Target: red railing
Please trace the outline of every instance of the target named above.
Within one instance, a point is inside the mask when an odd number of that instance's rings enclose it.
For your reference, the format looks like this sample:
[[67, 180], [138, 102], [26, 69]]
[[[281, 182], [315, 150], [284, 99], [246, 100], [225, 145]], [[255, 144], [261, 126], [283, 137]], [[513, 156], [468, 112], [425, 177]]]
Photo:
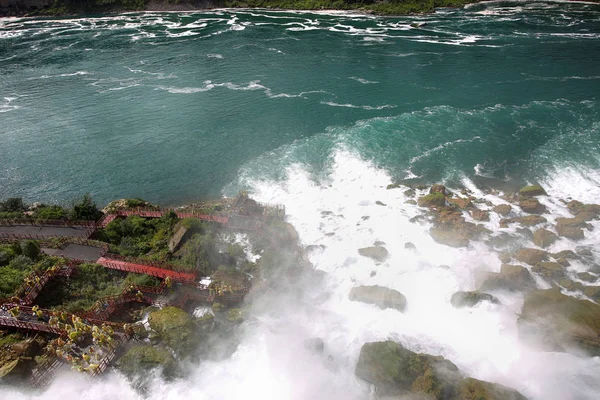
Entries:
[[180, 271], [181, 267], [161, 262], [139, 259], [126, 258], [115, 254], [106, 254], [95, 262], [107, 268], [136, 273], [148, 275], [164, 279], [168, 277], [174, 281], [191, 284], [195, 284], [197, 280], [197, 276], [195, 272], [188, 272]]

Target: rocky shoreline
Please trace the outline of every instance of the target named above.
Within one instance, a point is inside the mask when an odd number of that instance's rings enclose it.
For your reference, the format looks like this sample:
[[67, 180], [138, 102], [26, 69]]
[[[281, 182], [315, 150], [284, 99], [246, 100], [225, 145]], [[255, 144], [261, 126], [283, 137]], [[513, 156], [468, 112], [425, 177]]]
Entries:
[[0, 17], [7, 16], [21, 16], [32, 17], [78, 15], [104, 13], [118, 13], [142, 11], [175, 12], [202, 11], [217, 9], [253, 9], [279, 11], [337, 11], [354, 12], [362, 14], [396, 15], [420, 14], [433, 12], [436, 7], [461, 7], [467, 4], [478, 2], [473, 0], [450, 0], [426, 2], [416, 0], [405, 2], [391, 2], [376, 0], [358, 3], [352, 2], [328, 0], [317, 1], [295, 0], [290, 1], [270, 0], [207, 0], [174, 2], [155, 0], [114, 0], [109, 2], [91, 1], [84, 4], [58, 0], [33, 0], [25, 2], [4, 0], [0, 2]]
[[[476, 271], [474, 290], [455, 292], [448, 301], [455, 308], [473, 308], [483, 303], [500, 304], [503, 292], [519, 294], [524, 301], [517, 323], [520, 339], [540, 351], [572, 352], [587, 357], [600, 355], [600, 273], [593, 246], [578, 244], [594, 232], [600, 215], [600, 205], [582, 203], [572, 199], [552, 199], [540, 185], [527, 186], [514, 193], [491, 192], [475, 194], [467, 189], [452, 192], [441, 184], [431, 186], [391, 184], [387, 190], [401, 190], [408, 204], [421, 210], [410, 222], [427, 226], [431, 237], [436, 243], [455, 248], [465, 248], [477, 243], [485, 243], [489, 251], [496, 254], [501, 265], [498, 271]], [[128, 314], [135, 318], [130, 322], [147, 328], [136, 330], [137, 341], [124, 347], [114, 365], [142, 391], [148, 383], [148, 371], [159, 367], [165, 380], [186, 376], [180, 362], [227, 358], [233, 354], [240, 340], [238, 328], [243, 321], [254, 318], [252, 309], [255, 305], [271, 301], [263, 289], [302, 297], [302, 282], [318, 282], [322, 277], [307, 260], [307, 253], [314, 249], [310, 246], [302, 247], [293, 226], [275, 218], [262, 232], [247, 233], [248, 249], [230, 248], [223, 253], [224, 246], [234, 246], [231, 236], [213, 231], [211, 240], [217, 240], [221, 256], [213, 268], [212, 280], [224, 288], [243, 285], [240, 280], [252, 276], [253, 287], [244, 303], [232, 306], [215, 302], [193, 314], [181, 308], [171, 306], [143, 308]], [[393, 340], [363, 344], [356, 367], [356, 377], [375, 386], [380, 397], [410, 395], [425, 399], [525, 399], [522, 394], [511, 388], [466, 376], [450, 361], [442, 357], [413, 352]], [[6, 331], [0, 337], [0, 382], [19, 383], [31, 373], [31, 368], [45, 359], [49, 348], [56, 350], [56, 339], [38, 335], [34, 337]], [[354, 286], [348, 294], [348, 299], [400, 313], [411, 307], [411, 302], [399, 291], [382, 286]], [[358, 256], [371, 259], [377, 264], [385, 262], [390, 255], [383, 242], [355, 250]], [[181, 208], [189, 210], [203, 207], [203, 212], [222, 212], [235, 208], [238, 201], [229, 199], [223, 202], [212, 202]], [[119, 200], [102, 210], [106, 213], [133, 206], [147, 208], [156, 207], [139, 200]], [[171, 224], [165, 241], [170, 241], [182, 225]], [[308, 346], [322, 349], [323, 341], [316, 337]], [[215, 268], [227, 258], [229, 269]], [[419, 252], [414, 244], [407, 242], [404, 248]], [[258, 262], [249, 261], [249, 254], [260, 255]], [[20, 242], [21, 252], [27, 252], [28, 243]], [[142, 222], [132, 216], [121, 221], [132, 221]], [[185, 240], [194, 243], [193, 235]]]

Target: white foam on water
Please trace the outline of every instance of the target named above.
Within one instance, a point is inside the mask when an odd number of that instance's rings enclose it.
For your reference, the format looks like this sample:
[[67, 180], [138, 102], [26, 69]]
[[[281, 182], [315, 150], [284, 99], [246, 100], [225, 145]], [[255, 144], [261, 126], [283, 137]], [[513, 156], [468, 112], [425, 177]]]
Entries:
[[[284, 183], [254, 182], [255, 195], [261, 201], [285, 204], [289, 222], [295, 226], [304, 244], [324, 245], [325, 249], [311, 253], [311, 260], [317, 268], [327, 273], [331, 298], [322, 308], [335, 317], [313, 322], [315, 332], [326, 332], [325, 343], [336, 342], [348, 364], [338, 366], [350, 377], [360, 346], [366, 341], [391, 339], [399, 341], [414, 350], [444, 356], [456, 364], [465, 374], [516, 388], [531, 399], [596, 399], [600, 389], [591, 378], [600, 371], [600, 359], [579, 357], [568, 353], [544, 353], [531, 348], [519, 340], [516, 322], [523, 300], [521, 295], [498, 292], [502, 305], [483, 304], [471, 309], [456, 309], [449, 305], [449, 297], [457, 290], [474, 290], [474, 273], [478, 270], [499, 271], [501, 261], [482, 243], [474, 243], [465, 249], [456, 249], [436, 244], [427, 233], [427, 225], [410, 223], [409, 219], [419, 212], [416, 206], [406, 205], [402, 190], [385, 190], [391, 179], [387, 174], [342, 149], [334, 155], [334, 166], [329, 181], [317, 185], [300, 165], [291, 167]], [[401, 291], [407, 298], [407, 311], [403, 313], [350, 302], [347, 297], [350, 288], [361, 284], [386, 286]], [[372, 245], [376, 241], [383, 241], [390, 254], [389, 259], [380, 265], [357, 254], [358, 248]], [[466, 182], [476, 194], [495, 204], [505, 203], [498, 196], [486, 195], [470, 182]], [[575, 244], [564, 240], [556, 247], [573, 248]], [[417, 251], [405, 249], [403, 244], [409, 241], [416, 245]], [[498, 229], [498, 218], [492, 218], [489, 227]], [[375, 205], [377, 200], [386, 205]]]
[[358, 77], [354, 77], [354, 76], [348, 78], [359, 82], [363, 84], [376, 84], [380, 83], [377, 81], [373, 81]]
[[346, 103], [338, 103], [331, 101], [321, 101], [321, 105], [322, 104], [334, 107], [341, 107], [358, 109], [371, 110], [378, 110], [395, 108], [398, 106], [394, 105], [390, 105], [386, 104], [377, 106], [363, 105], [357, 105]]

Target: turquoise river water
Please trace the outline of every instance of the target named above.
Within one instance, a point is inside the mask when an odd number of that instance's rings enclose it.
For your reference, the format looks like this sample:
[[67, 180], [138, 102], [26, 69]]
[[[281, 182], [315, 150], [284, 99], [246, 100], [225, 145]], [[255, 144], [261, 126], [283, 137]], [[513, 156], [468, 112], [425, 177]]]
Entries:
[[[498, 293], [501, 302], [459, 311], [449, 306], [449, 298], [456, 290], [473, 290], [476, 269], [499, 271], [500, 261], [482, 242], [457, 250], [432, 242], [426, 226], [408, 221], [419, 212], [398, 190], [384, 190], [394, 180], [465, 186], [496, 205], [504, 201], [479, 190], [489, 187], [504, 189], [530, 182], [541, 182], [551, 196], [542, 200], [555, 215], [569, 215], [559, 197], [598, 203], [600, 187], [600, 5], [556, 2], [489, 3], [419, 16], [389, 18], [334, 12], [281, 12], [258, 10], [223, 10], [176, 13], [155, 12], [40, 19], [20, 18], [0, 19], [0, 198], [20, 196], [27, 200], [64, 203], [87, 191], [101, 204], [116, 198], [139, 197], [161, 204], [181, 204], [210, 196], [235, 195], [239, 189], [249, 189], [259, 200], [284, 204], [303, 244], [323, 245], [309, 260], [327, 276], [319, 301], [287, 301], [284, 293], [272, 312], [260, 314], [244, 327], [244, 339], [231, 358], [190, 366], [190, 377], [170, 383], [156, 378], [151, 391], [141, 396], [117, 372], [95, 381], [65, 373], [43, 394], [0, 387], [1, 399], [139, 398], [204, 399], [374, 399], [372, 389], [354, 376], [354, 366], [363, 342], [393, 338], [414, 350], [446, 356], [468, 375], [514, 387], [533, 400], [600, 399], [600, 359], [569, 353], [541, 352], [519, 341], [516, 322], [523, 300], [520, 294]], [[409, 305], [405, 314], [348, 301], [348, 290], [359, 284], [380, 284], [405, 293]], [[378, 240], [385, 242], [391, 257], [382, 266], [357, 255], [356, 250]], [[309, 337], [324, 338], [326, 357], [309, 354], [301, 344]], [[577, 245], [598, 246], [598, 228]], [[574, 248], [574, 242], [561, 238], [550, 251]], [[583, 272], [588, 266], [574, 262], [569, 273]], [[403, 247], [409, 240], [421, 251], [411, 252]], [[499, 220], [492, 218], [488, 228], [496, 230]]]

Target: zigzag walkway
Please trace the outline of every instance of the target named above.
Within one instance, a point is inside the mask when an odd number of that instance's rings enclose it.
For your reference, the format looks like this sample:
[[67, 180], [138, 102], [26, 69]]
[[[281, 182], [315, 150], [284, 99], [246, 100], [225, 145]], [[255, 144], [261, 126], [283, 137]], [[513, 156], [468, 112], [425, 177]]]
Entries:
[[205, 221], [218, 223], [222, 225], [226, 225], [230, 216], [204, 214], [191, 212], [181, 212], [171, 209], [158, 210], [147, 208], [138, 208], [136, 209], [117, 210], [106, 215], [100, 220], [99, 225], [104, 227], [118, 217], [126, 217], [131, 215], [135, 215], [146, 218], [159, 218], [170, 212], [174, 212], [179, 219], [188, 218], [194, 218]]
[[[107, 214], [99, 221], [98, 226], [105, 227], [112, 221], [119, 217], [126, 217], [131, 215], [135, 215], [146, 218], [159, 218], [170, 212], [174, 212], [179, 219], [190, 218], [194, 218], [204, 221], [216, 223], [227, 229], [253, 231], [262, 228], [261, 218], [254, 216], [248, 216], [236, 214], [228, 215], [214, 215], [191, 212], [183, 212], [172, 209], [156, 210], [152, 209], [138, 208], [139, 209], [119, 210]], [[269, 206], [277, 210], [282, 210], [282, 206]], [[269, 207], [265, 205], [264, 207]]]
[[42, 273], [40, 272], [33, 272], [26, 277], [22, 285], [17, 289], [13, 298], [5, 299], [0, 299], [0, 304], [15, 302], [21, 305], [31, 305], [48, 282], [51, 279], [58, 276], [70, 277], [73, 273], [77, 265], [83, 262], [79, 260], [69, 260], [65, 266], [55, 266]]
[[158, 266], [143, 264], [141, 262], [150, 263], [151, 261], [142, 260], [128, 261], [116, 258], [116, 255], [106, 255], [101, 257], [95, 262], [106, 268], [152, 276], [164, 279], [168, 277], [175, 282], [178, 282], [190, 284], [196, 284], [197, 280], [197, 275], [194, 273], [177, 271], [175, 266], [170, 266], [162, 263]]

